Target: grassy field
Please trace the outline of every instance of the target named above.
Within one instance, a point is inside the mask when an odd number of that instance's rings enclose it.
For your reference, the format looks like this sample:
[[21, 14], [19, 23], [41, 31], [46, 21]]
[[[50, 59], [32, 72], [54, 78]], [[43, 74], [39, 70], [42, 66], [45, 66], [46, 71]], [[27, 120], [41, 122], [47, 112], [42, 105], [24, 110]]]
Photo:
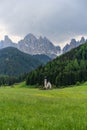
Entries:
[[87, 130], [87, 83], [84, 84], [80, 86], [76, 86], [62, 89], [56, 89], [50, 90], [44, 91], [46, 90], [33, 89], [25, 87], [24, 83], [21, 84], [16, 86], [12, 88], [8, 87], [1, 87], [0, 90], [0, 130]]

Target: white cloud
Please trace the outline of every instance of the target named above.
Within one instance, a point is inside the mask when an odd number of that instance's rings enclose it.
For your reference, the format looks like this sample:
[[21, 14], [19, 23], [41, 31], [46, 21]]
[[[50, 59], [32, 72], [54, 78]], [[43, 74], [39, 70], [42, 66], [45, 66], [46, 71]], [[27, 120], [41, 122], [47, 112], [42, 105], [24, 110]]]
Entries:
[[0, 29], [0, 35], [5, 35], [5, 33], [9, 35], [15, 39], [15, 37], [19, 39], [24, 36], [28, 33], [32, 33], [36, 35], [41, 35], [46, 36], [50, 39], [55, 43], [63, 43], [68, 39], [79, 36], [80, 35], [86, 35], [87, 33], [87, 7], [86, 9], [87, 1], [85, 0], [72, 0], [74, 1], [66, 0], [23, 0], [0, 0]]

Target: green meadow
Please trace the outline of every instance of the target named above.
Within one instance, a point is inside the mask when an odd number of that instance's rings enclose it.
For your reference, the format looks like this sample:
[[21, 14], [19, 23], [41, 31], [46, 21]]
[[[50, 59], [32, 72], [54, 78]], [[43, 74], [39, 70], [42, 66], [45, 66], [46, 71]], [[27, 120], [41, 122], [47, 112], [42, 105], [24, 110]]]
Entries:
[[1, 87], [0, 90], [0, 130], [87, 130], [87, 83], [85, 83], [79, 86], [75, 86], [66, 88], [49, 90], [40, 90], [36, 88], [28, 87], [23, 83], [22, 84], [16, 85], [13, 87]]

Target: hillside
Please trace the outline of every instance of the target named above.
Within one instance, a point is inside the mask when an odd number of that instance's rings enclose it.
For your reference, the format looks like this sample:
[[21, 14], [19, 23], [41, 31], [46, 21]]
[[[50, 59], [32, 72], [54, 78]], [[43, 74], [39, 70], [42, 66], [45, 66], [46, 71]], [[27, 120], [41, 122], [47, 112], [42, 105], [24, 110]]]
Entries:
[[[42, 63], [42, 61], [40, 62], [41, 55], [40, 58], [36, 56], [36, 58], [34, 55], [34, 57], [28, 54], [26, 54], [22, 52], [15, 48], [11, 47], [6, 47], [8, 48], [5, 48], [1, 50], [0, 51], [0, 75], [4, 75], [15, 76], [25, 73], [27, 73], [36, 68], [40, 65], [47, 62], [47, 55], [46, 58], [46, 62], [45, 59]], [[49, 60], [50, 60], [49, 56], [48, 59]]]
[[51, 59], [51, 58], [46, 55], [42, 54], [39, 54], [31, 56], [35, 59], [39, 60], [39, 62], [43, 63], [41, 64], [45, 64], [53, 59]]
[[58, 57], [54, 60], [50, 62], [43, 67], [42, 66], [37, 69], [36, 70], [31, 72], [28, 77], [26, 83], [29, 84], [37, 84], [42, 85], [43, 83], [44, 77], [48, 77], [47, 78], [50, 82], [58, 87], [70, 85], [75, 84], [79, 81], [79, 82], [83, 82], [87, 80], [87, 43], [86, 43], [82, 45], [74, 49], [73, 49], [69, 52], [60, 56], [61, 57]]

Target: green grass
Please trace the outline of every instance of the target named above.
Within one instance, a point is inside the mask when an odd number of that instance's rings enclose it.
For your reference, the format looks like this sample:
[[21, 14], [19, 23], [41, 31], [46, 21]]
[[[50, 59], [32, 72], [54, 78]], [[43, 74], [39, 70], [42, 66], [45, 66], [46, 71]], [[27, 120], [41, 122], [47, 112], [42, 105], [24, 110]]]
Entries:
[[[9, 87], [1, 87], [0, 90], [0, 130], [87, 130], [87, 83], [83, 84], [83, 85], [71, 87], [60, 89], [46, 90], [48, 91], [36, 89], [33, 88], [33, 89], [26, 87], [25, 83], [23, 83], [21, 84], [15, 85], [15, 86], [11, 88]], [[23, 87], [24, 85], [24, 89]]]

